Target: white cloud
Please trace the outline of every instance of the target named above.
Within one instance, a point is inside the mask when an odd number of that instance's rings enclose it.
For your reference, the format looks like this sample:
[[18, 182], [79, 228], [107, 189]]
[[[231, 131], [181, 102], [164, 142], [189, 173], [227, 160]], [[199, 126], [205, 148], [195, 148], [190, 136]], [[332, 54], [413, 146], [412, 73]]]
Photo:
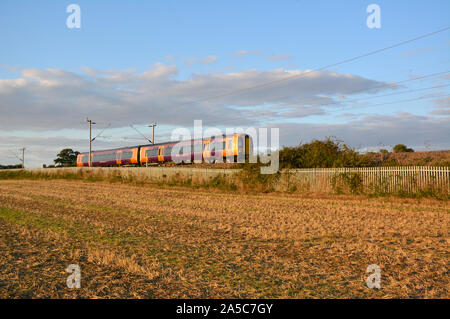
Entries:
[[202, 59], [201, 59], [200, 63], [203, 64], [211, 64], [217, 61], [218, 57], [216, 56], [210, 56], [206, 57]]
[[273, 55], [268, 58], [270, 61], [275, 62], [285, 60], [291, 60], [292, 58], [291, 56], [287, 55]]
[[259, 55], [263, 53], [259, 50], [239, 50], [232, 54], [239, 57], [250, 55]]
[[18, 68], [14, 66], [6, 65], [0, 65], [0, 68], [6, 69], [11, 72], [14, 73], [18, 70]]
[[196, 58], [184, 58], [186, 66], [189, 67], [194, 64], [196, 63], [201, 64], [211, 64], [217, 61], [218, 57], [213, 55], [211, 55], [206, 57], [198, 59]]
[[431, 48], [421, 48], [419, 49], [406, 51], [399, 55], [404, 58], [408, 58], [416, 56], [421, 54], [425, 52], [433, 51], [435, 49]]
[[[256, 124], [261, 112], [276, 119], [288, 116], [303, 116], [322, 113], [320, 106], [324, 101], [340, 103], [337, 96], [350, 94], [355, 91], [376, 93], [379, 89], [372, 89], [383, 83], [354, 75], [328, 72], [313, 72], [306, 70], [291, 70], [279, 69], [260, 71], [256, 69], [230, 73], [194, 74], [186, 80], [177, 80], [178, 69], [176, 66], [157, 63], [149, 70], [138, 73], [134, 69], [101, 71], [84, 67], [85, 75], [56, 69], [24, 69], [18, 79], [0, 79], [0, 110], [2, 114], [0, 121], [1, 130], [19, 129], [34, 130], [55, 130], [63, 128], [74, 128], [87, 117], [112, 123], [113, 127], [125, 126], [131, 123], [144, 123], [151, 121], [175, 125], [191, 125], [193, 119], [202, 119], [208, 121], [244, 124]], [[274, 82], [273, 86], [265, 86], [266, 82]], [[245, 89], [256, 86], [261, 88], [250, 90]], [[283, 109], [275, 107], [281, 105]]]
[[450, 97], [443, 97], [433, 101], [435, 107], [431, 114], [438, 115], [450, 115]]

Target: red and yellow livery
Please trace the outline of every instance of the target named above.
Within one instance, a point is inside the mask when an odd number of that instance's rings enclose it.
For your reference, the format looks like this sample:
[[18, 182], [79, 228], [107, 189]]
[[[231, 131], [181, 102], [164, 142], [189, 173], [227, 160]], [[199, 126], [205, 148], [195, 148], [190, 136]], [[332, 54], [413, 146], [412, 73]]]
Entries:
[[[177, 163], [192, 163], [195, 159], [211, 163], [221, 161], [226, 162], [237, 162], [237, 160], [246, 160], [253, 150], [252, 140], [249, 135], [243, 134], [236, 134], [229, 136], [217, 137], [213, 139], [205, 139], [171, 142], [148, 145], [143, 145], [131, 147], [91, 152], [91, 166], [95, 167], [108, 166], [134, 166], [147, 165], [153, 163], [160, 163], [173, 161]], [[89, 166], [89, 153], [80, 153], [77, 158], [77, 167]]]

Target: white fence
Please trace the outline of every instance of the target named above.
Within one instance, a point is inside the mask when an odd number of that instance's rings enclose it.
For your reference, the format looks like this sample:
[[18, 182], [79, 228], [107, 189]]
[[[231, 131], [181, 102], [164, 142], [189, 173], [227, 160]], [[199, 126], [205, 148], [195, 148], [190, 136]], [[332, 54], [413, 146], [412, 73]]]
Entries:
[[[357, 182], [356, 186], [365, 192], [373, 192], [390, 193], [400, 191], [410, 193], [415, 193], [419, 191], [438, 191], [450, 194], [450, 167], [410, 166], [400, 166], [398, 167], [337, 168], [314, 168], [285, 170], [281, 172], [281, 179], [277, 181], [275, 189], [282, 191], [295, 189], [317, 192], [331, 192], [336, 191], [336, 187], [345, 186], [345, 181], [352, 182], [351, 177], [357, 177], [352, 180]], [[120, 177], [124, 179], [143, 180], [166, 180], [171, 178], [190, 179], [197, 181], [207, 180], [221, 174], [229, 178], [240, 171], [240, 169], [225, 169], [178, 167], [101, 168], [81, 168], [73, 167], [67, 168], [25, 169], [29, 172], [48, 175], [58, 175], [66, 173], [80, 174], [84, 176]]]
[[290, 170], [288, 180], [291, 185], [299, 184], [310, 188], [311, 191], [321, 191], [325, 192], [332, 191], [339, 181], [339, 177], [351, 177], [352, 173], [356, 173], [359, 177], [364, 191], [371, 189], [383, 192], [391, 192], [402, 191], [410, 193], [416, 192], [420, 190], [426, 191], [439, 189], [443, 191], [449, 192], [449, 187], [450, 167], [410, 166], [400, 166], [398, 167], [378, 167], [356, 168], [328, 168], [296, 169]]

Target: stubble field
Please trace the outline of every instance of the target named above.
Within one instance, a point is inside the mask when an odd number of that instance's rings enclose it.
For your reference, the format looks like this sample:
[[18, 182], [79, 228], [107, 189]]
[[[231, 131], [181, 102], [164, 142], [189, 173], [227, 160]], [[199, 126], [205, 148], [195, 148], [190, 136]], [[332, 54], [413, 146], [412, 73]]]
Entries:
[[[57, 180], [0, 180], [0, 298], [398, 298], [449, 298], [449, 202], [426, 199], [372, 198], [352, 196], [265, 194], [241, 194], [173, 187], [161, 188], [154, 185], [134, 185], [117, 183]], [[366, 269], [372, 263], [381, 267], [381, 289], [369, 289], [366, 284]], [[77, 263], [81, 269], [81, 289], [68, 289], [66, 267]]]

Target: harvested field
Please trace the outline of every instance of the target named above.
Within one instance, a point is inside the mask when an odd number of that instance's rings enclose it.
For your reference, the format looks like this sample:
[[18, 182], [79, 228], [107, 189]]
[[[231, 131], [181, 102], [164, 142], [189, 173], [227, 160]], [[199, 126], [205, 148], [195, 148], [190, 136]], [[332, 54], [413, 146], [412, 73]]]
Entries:
[[[315, 196], [280, 194], [243, 195], [232, 193], [184, 188], [160, 188], [154, 185], [134, 185], [118, 183], [54, 180], [0, 180], [0, 298], [385, 298], [449, 298], [449, 202], [429, 199], [369, 198], [357, 196]], [[70, 289], [65, 285], [68, 274], [64, 271], [70, 263], [81, 266], [81, 289]], [[371, 263], [381, 266], [381, 289], [370, 289], [366, 286], [367, 268]]]

